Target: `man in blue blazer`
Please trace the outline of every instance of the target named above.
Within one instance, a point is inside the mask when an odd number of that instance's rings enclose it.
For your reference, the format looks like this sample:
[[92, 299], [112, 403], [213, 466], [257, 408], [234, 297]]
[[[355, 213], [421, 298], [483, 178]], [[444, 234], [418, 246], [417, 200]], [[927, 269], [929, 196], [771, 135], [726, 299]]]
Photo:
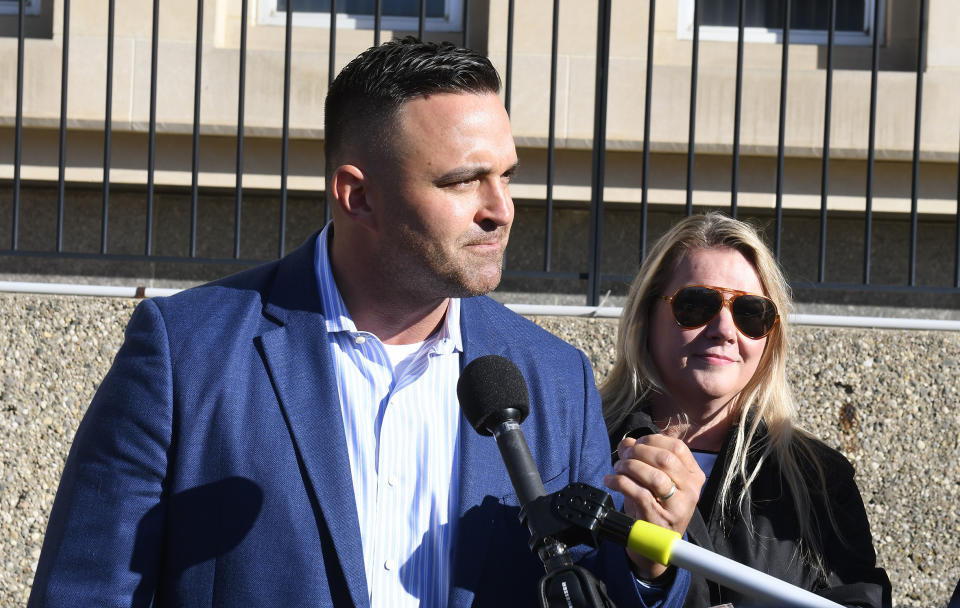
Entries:
[[[498, 97], [499, 77], [486, 59], [468, 50], [407, 40], [371, 48], [346, 67], [331, 87], [326, 106], [327, 191], [334, 222], [281, 260], [167, 298], [143, 301], [133, 313], [123, 345], [76, 434], [49, 522], [30, 601], [32, 606], [532, 606], [542, 567], [528, 549], [512, 488], [493, 438], [478, 436], [460, 416], [454, 391], [460, 368], [479, 356], [498, 353], [517, 363], [529, 386], [532, 413], [522, 425], [548, 493], [576, 480], [599, 486], [611, 460], [590, 364], [582, 353], [486, 297], [498, 282], [513, 211], [508, 182], [518, 163], [507, 116]], [[618, 599], [637, 599], [625, 552], [609, 546], [588, 558]]]

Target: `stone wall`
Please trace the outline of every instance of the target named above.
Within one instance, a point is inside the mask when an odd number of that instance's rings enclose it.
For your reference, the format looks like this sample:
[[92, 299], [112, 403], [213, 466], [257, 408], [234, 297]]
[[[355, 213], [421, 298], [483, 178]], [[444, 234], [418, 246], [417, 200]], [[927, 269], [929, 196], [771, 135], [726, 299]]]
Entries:
[[[795, 327], [791, 376], [798, 396], [802, 424], [845, 453], [856, 467], [880, 559], [893, 581], [895, 606], [928, 607], [945, 606], [960, 572], [960, 410], [955, 406], [960, 384], [960, 333]], [[48, 516], [66, 454], [79, 419], [120, 344], [123, 328], [135, 304], [135, 300], [0, 294], [0, 470], [0, 608], [25, 605]], [[544, 317], [535, 321], [587, 351], [601, 379], [611, 367], [616, 320]]]

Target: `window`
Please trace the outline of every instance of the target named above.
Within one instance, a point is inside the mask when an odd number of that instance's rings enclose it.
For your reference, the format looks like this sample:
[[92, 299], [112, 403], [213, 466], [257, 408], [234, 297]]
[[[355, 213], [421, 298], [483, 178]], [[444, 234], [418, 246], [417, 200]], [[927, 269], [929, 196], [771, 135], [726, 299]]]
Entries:
[[[836, 10], [835, 43], [843, 45], [872, 45], [873, 28], [875, 11], [879, 10], [882, 24], [884, 2], [876, 0], [836, 0]], [[791, 0], [790, 43], [827, 44], [830, 0]], [[783, 0], [745, 0], [744, 17], [744, 40], [751, 42], [778, 42], [782, 39], [783, 9]], [[739, 0], [700, 0], [700, 38], [704, 40], [735, 41], [738, 35], [737, 29]], [[692, 39], [694, 0], [678, 0], [678, 38]]]
[[[330, 0], [259, 0], [259, 23], [264, 24], [284, 25], [287, 2], [292, 1], [294, 25], [328, 27], [330, 19]], [[418, 29], [419, 11], [419, 0], [381, 0], [381, 24], [383, 29], [414, 31]], [[460, 31], [462, 27], [462, 0], [427, 0], [425, 28], [429, 31]], [[337, 0], [337, 27], [352, 29], [374, 29], [374, 0]]]
[[[0, 15], [17, 15], [19, 10], [19, 0], [0, 0]], [[40, 0], [25, 0], [25, 15], [30, 16], [39, 15], [41, 11]]]

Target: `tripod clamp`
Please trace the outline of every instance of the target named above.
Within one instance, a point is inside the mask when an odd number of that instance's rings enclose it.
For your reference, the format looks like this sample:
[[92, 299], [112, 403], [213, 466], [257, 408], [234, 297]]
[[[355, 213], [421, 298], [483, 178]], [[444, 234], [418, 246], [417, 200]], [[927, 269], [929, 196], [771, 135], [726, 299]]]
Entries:
[[539, 554], [542, 547], [557, 542], [570, 546], [582, 544], [597, 548], [602, 541], [610, 541], [625, 547], [635, 520], [617, 510], [609, 494], [583, 483], [575, 482], [556, 492], [539, 497], [529, 502], [520, 512], [520, 519], [527, 524], [531, 534], [529, 545], [532, 551]]
[[582, 483], [571, 483], [563, 489], [550, 495], [543, 495], [529, 502], [520, 512], [520, 517], [532, 534], [528, 545], [540, 558], [548, 574], [540, 579], [539, 593], [540, 605], [544, 608], [613, 608], [614, 604], [607, 594], [605, 585], [585, 569], [574, 564], [567, 553], [567, 546], [585, 544], [596, 548], [604, 540], [612, 540], [624, 546], [634, 520], [616, 510], [611, 498], [607, 493]]

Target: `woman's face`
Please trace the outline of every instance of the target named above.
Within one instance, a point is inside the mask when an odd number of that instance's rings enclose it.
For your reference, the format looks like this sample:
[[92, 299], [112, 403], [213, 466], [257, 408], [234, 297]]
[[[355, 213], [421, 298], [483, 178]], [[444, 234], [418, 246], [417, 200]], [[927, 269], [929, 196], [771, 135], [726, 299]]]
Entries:
[[[699, 328], [685, 329], [678, 326], [672, 314], [670, 303], [657, 297], [652, 311], [648, 346], [667, 393], [664, 397], [674, 402], [674, 409], [692, 414], [710, 415], [728, 404], [744, 387], [755, 373], [768, 338], [752, 339], [741, 334], [734, 324], [729, 306], [724, 306], [713, 320]], [[674, 273], [660, 296], [670, 296], [685, 285], [706, 285], [765, 295], [754, 267], [738, 250], [721, 247], [689, 251]]]

